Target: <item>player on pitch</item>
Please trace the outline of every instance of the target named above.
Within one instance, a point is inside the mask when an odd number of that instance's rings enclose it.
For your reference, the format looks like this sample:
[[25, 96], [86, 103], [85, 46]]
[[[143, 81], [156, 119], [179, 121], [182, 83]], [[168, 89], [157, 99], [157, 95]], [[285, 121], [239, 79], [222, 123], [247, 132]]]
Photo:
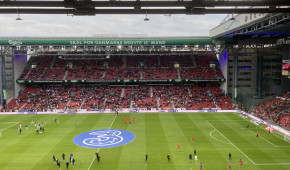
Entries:
[[65, 154], [63, 152], [62, 156], [64, 162], [65, 160]]
[[170, 155], [168, 153], [167, 157], [169, 163], [170, 161]]

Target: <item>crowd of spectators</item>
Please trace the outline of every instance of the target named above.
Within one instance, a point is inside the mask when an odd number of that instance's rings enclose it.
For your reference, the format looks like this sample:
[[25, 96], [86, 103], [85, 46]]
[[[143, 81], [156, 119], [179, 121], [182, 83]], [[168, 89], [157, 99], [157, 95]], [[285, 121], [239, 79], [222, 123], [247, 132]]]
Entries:
[[[231, 109], [233, 105], [217, 86], [175, 85], [156, 85], [148, 86], [144, 85], [132, 86], [115, 86], [105, 85], [87, 86], [83, 85], [75, 86], [63, 86], [48, 86], [44, 87], [34, 86], [28, 87], [20, 93], [17, 98], [10, 101], [5, 110], [25, 110], [36, 111], [59, 110], [72, 110], [83, 109], [90, 110], [121, 109], [186, 109], [210, 109], [214, 108]], [[71, 52], [72, 56], [64, 56], [56, 55], [32, 57], [28, 63], [19, 79], [36, 80], [104, 80], [137, 79], [153, 79], [157, 80], [166, 79], [219, 79], [223, 78], [219, 67], [209, 67], [210, 63], [216, 60], [212, 52], [205, 51], [198, 55], [190, 54], [183, 54], [182, 56], [166, 55], [143, 55], [129, 56], [122, 55], [106, 57], [101, 60], [96, 57], [82, 55], [78, 56], [79, 52]]]
[[202, 67], [198, 68], [181, 68], [179, 69], [180, 75], [182, 79], [220, 79], [224, 77], [222, 76], [217, 73], [215, 68], [205, 67]]
[[140, 79], [141, 73], [141, 69], [139, 68], [121, 68], [115, 67], [117, 68], [106, 68], [105, 71], [106, 71], [105, 74], [105, 78], [103, 78], [108, 80], [112, 79], [118, 79], [116, 80], [123, 79]]
[[250, 113], [252, 113], [260, 118], [264, 120], [270, 121], [282, 127], [289, 128], [290, 126], [289, 120], [290, 118], [290, 92], [288, 92], [281, 97], [273, 99], [273, 100], [265, 102], [256, 106], [249, 110]]
[[169, 68], [144, 68], [142, 69], [143, 73], [143, 79], [177, 79], [178, 77], [177, 69], [173, 67]]
[[[149, 110], [154, 109], [175, 109], [179, 108], [184, 109], [210, 109], [214, 108], [229, 109], [233, 109], [230, 101], [221, 91], [217, 86], [213, 86], [203, 87], [199, 86], [171, 85], [160, 85], [150, 86], [142, 85], [136, 86], [110, 86], [63, 86], [31, 87], [27, 87], [25, 90], [21, 91], [18, 97], [9, 102], [7, 106], [4, 110], [22, 110], [37, 111], [60, 110], [71, 110], [84, 109], [88, 110], [123, 109], [145, 109]], [[221, 104], [229, 102], [227, 104]]]
[[[51, 55], [45, 56], [32, 56], [19, 78], [22, 80], [28, 79], [26, 80], [101, 80], [124, 79], [177, 79], [181, 78], [186, 79], [222, 79], [223, 77], [219, 67], [209, 67], [210, 62], [214, 62], [216, 60], [211, 52], [203, 52], [207, 55], [190, 55], [176, 56], [172, 55], [156, 56], [154, 55], [150, 56], [140, 55], [134, 56], [111, 56], [110, 58], [98, 59], [98, 57], [70, 56]], [[175, 65], [177, 63], [179, 67]]]

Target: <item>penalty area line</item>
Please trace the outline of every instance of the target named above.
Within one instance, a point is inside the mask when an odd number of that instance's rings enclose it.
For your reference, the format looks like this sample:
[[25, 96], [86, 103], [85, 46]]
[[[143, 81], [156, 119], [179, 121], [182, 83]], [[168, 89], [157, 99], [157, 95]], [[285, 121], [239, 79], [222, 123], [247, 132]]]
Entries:
[[[268, 140], [261, 136], [258, 137], [261, 138], [270, 144], [275, 147], [290, 147], [290, 146], [278, 146], [274, 144]], [[250, 129], [249, 129], [252, 133], [257, 134], [255, 132]]]
[[12, 125], [5, 128], [1, 130], [0, 131], [1, 132], [10, 128], [11, 127], [16, 125], [17, 124], [19, 123], [17, 122], [13, 124]]
[[[272, 134], [278, 138], [288, 143], [290, 143], [290, 142], [286, 141], [281, 137], [279, 137], [279, 136], [275, 134], [275, 131], [270, 134]], [[275, 145], [275, 147], [290, 147], [290, 146], [280, 146], [276, 145], [272, 143], [267, 140], [267, 141], [273, 145], [274, 146]], [[260, 126], [255, 124], [255, 126], [263, 130], [266, 130], [264, 128], [260, 127]], [[249, 120], [247, 120], [247, 119], [242, 117], [245, 121], [253, 123]], [[238, 114], [234, 114], [238, 116], [240, 115]], [[251, 129], [256, 129], [254, 128], [248, 128]]]
[[14, 123], [12, 124], [18, 123], [20, 122], [1, 122], [1, 124], [11, 124]]
[[267, 166], [274, 165], [272, 166], [277, 165], [290, 165], [290, 163], [266, 163], [264, 164], [255, 164], [258, 166]]
[[219, 134], [220, 132], [220, 136], [221, 135], [232, 145], [239, 151], [249, 160], [255, 165], [257, 164], [251, 159], [243, 152], [235, 145], [227, 138], [218, 130], [208, 121], [207, 121], [210, 126], [212, 126], [212, 128], [214, 128]]
[[[96, 157], [95, 155], [93, 159], [94, 160], [92, 160], [88, 169], [89, 170], [90, 170], [91, 167]], [[109, 128], [110, 130], [117, 116], [116, 114]], [[97, 153], [99, 152], [100, 148], [98, 148]]]

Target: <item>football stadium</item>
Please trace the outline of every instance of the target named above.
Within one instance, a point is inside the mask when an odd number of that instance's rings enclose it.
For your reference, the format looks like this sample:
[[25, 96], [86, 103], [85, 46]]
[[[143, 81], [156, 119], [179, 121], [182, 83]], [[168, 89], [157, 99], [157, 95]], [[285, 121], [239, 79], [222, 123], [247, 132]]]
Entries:
[[0, 36], [0, 67], [1, 71], [0, 118], [0, 169], [7, 170], [65, 169], [84, 170], [215, 170], [290, 170], [290, 0], [174, 0], [170, 1], [120, 0], [95, 1], [91, 0], [20, 1], [0, 0], [0, 14], [18, 14], [16, 20], [22, 20], [19, 14], [59, 14], [85, 17], [100, 14], [138, 14], [146, 15], [144, 22], [150, 21], [148, 14], [172, 15], [177, 14], [194, 15], [217, 14], [228, 14], [222, 23], [211, 29], [206, 36], [147, 36], [135, 34], [124, 36], [113, 35], [77, 36]]

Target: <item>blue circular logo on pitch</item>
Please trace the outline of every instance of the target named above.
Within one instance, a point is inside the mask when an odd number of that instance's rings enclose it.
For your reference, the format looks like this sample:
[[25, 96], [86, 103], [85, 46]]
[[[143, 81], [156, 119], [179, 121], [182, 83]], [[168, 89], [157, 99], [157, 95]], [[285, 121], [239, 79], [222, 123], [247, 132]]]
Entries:
[[96, 130], [83, 133], [77, 136], [73, 139], [74, 143], [80, 146], [90, 148], [106, 148], [120, 146], [128, 143], [134, 140], [135, 136], [133, 133], [125, 130], [113, 129], [104, 129], [100, 130]]

